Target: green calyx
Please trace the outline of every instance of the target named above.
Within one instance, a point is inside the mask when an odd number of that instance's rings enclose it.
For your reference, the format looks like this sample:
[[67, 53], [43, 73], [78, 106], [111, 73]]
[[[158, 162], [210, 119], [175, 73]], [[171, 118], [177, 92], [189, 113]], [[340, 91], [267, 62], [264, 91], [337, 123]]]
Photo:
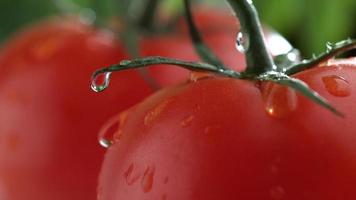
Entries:
[[[239, 18], [243, 34], [246, 34], [248, 41], [248, 45], [244, 51], [246, 56], [247, 64], [247, 69], [243, 72], [237, 72], [224, 65], [212, 51], [205, 45], [193, 20], [189, 0], [184, 0], [186, 12], [187, 23], [189, 27], [191, 38], [197, 53], [205, 63], [189, 62], [175, 59], [156, 56], [122, 61], [118, 64], [97, 70], [93, 75], [92, 89], [98, 93], [108, 87], [111, 72], [144, 67], [160, 64], [165, 64], [179, 66], [194, 71], [205, 71], [214, 73], [225, 77], [255, 81], [265, 81], [272, 82], [292, 88], [316, 103], [320, 105], [339, 116], [344, 116], [326, 100], [315, 91], [308, 87], [308, 85], [302, 81], [290, 76], [310, 68], [315, 67], [329, 59], [331, 59], [351, 49], [356, 48], [356, 40], [349, 39], [333, 44], [328, 44], [327, 52], [309, 60], [298, 63], [286, 59], [290, 53], [299, 53], [295, 50], [278, 58], [277, 66], [268, 52], [264, 41], [261, 27], [256, 10], [251, 0], [227, 0]], [[105, 75], [105, 81], [100, 85], [96, 84], [96, 79], [101, 75]]]

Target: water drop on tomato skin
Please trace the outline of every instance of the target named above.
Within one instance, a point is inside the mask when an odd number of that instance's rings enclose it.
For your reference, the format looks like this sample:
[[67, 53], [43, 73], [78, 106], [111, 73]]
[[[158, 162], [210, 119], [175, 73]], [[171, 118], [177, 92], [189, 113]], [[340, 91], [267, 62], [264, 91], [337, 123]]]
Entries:
[[105, 148], [109, 148], [111, 145], [120, 140], [122, 135], [122, 131], [121, 126], [123, 125], [126, 118], [128, 112], [127, 111], [120, 113], [121, 114], [115, 116], [107, 121], [102, 127], [99, 132], [98, 136], [99, 144]]
[[347, 97], [351, 95], [351, 90], [349, 84], [349, 82], [344, 78], [340, 76], [336, 75], [328, 75], [330, 76], [326, 76], [322, 77], [322, 80], [327, 91], [332, 95], [338, 97]]
[[142, 178], [141, 182], [141, 186], [144, 193], [150, 192], [152, 190], [153, 182], [154, 178], [155, 168], [154, 166], [148, 166], [145, 171]]
[[131, 163], [126, 171], [125, 170], [124, 176], [125, 180], [127, 184], [127, 185], [131, 185], [138, 181], [140, 179], [141, 175], [141, 173], [137, 172], [136, 173], [135, 166], [133, 163]]
[[295, 110], [296, 110], [298, 100], [296, 92], [292, 89], [285, 86], [281, 86], [276, 84], [270, 83], [268, 83], [262, 87], [262, 96], [264, 101], [265, 109], [266, 112], [269, 116], [277, 118], [285, 118]]
[[118, 131], [119, 126], [119, 122], [117, 121], [111, 121], [113, 122], [108, 122], [108, 123], [104, 125], [103, 129], [99, 132], [99, 139], [98, 137], [99, 143], [100, 145], [105, 148], [109, 148], [114, 142], [114, 138], [113, 140], [116, 131]]
[[194, 117], [195, 116], [191, 115], [185, 118], [181, 121], [181, 125], [182, 127], [186, 127], [190, 126], [194, 118]]
[[197, 81], [213, 77], [215, 76], [211, 73], [203, 72], [191, 72], [190, 75], [189, 81], [192, 82], [197, 82]]

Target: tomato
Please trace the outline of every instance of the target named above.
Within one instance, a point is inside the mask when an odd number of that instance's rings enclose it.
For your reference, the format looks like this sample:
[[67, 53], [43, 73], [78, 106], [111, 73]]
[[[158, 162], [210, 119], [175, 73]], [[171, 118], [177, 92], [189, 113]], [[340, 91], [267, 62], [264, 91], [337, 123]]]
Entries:
[[296, 200], [333, 200], [337, 199], [352, 200], [356, 198], [356, 135], [355, 116], [356, 66], [355, 58], [349, 60], [331, 61], [320, 66], [294, 75], [305, 82], [339, 109], [346, 117], [342, 118], [289, 89], [281, 86], [235, 79], [201, 76], [199, 80], [170, 87], [160, 91], [121, 115], [118, 119], [120, 124], [114, 136], [115, 142], [107, 151], [101, 173], [98, 191], [99, 200], [199, 200], [242, 199], [255, 200], [268, 199], [279, 200], [283, 199]]
[[[113, 90], [100, 95], [93, 93], [89, 87], [91, 74], [97, 67], [115, 63], [120, 60], [128, 57], [122, 47], [109, 32], [95, 30], [90, 26], [82, 24], [76, 20], [59, 18], [38, 24], [17, 35], [6, 43], [0, 56], [0, 199], [13, 200], [25, 199], [30, 200], [61, 200], [96, 199], [96, 192], [97, 178], [104, 151], [97, 143], [97, 133], [101, 124], [110, 116], [119, 110], [124, 110], [139, 101], [152, 92], [148, 85], [136, 71], [129, 71], [113, 77]], [[139, 88], [133, 91], [127, 85]]]

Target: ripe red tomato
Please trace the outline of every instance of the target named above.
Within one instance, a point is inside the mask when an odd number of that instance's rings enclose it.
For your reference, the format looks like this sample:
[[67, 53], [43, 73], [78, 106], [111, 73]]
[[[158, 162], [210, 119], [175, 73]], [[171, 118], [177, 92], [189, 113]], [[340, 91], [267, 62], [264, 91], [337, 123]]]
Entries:
[[[0, 57], [0, 199], [13, 200], [25, 199], [30, 200], [63, 200], [96, 199], [97, 176], [101, 164], [103, 153], [97, 142], [97, 133], [101, 123], [115, 112], [128, 108], [152, 92], [147, 84], [136, 71], [128, 71], [114, 77], [113, 90], [105, 92], [102, 96], [92, 92], [89, 87], [91, 74], [98, 66], [103, 66], [115, 63], [119, 60], [127, 58], [126, 53], [110, 33], [103, 31], [98, 31], [73, 19], [68, 20], [63, 18], [41, 23], [29, 28], [7, 42]], [[131, 91], [132, 86], [139, 89]]]
[[337, 199], [352, 200], [356, 197], [356, 131], [355, 120], [356, 63], [354, 58], [350, 60], [332, 61], [319, 67], [299, 73], [295, 77], [304, 81], [312, 88], [318, 92], [345, 114], [345, 118], [341, 118], [302, 96], [296, 94], [293, 90], [280, 86], [265, 84], [260, 85], [250, 81], [210, 77], [168, 88], [155, 94], [120, 116], [120, 125], [115, 135], [116, 141], [108, 150], [102, 169], [98, 191], [99, 200], [198, 200], [242, 199], [255, 200], [268, 199], [279, 200], [283, 199], [296, 200], [333, 200]]

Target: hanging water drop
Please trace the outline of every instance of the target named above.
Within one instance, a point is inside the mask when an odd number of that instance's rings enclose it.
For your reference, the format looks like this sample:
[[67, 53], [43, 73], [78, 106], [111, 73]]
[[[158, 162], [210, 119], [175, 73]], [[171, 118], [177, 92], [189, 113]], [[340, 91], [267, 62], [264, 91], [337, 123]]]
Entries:
[[215, 76], [211, 73], [203, 72], [194, 72], [194, 71], [190, 73], [190, 77], [189, 81], [192, 82], [196, 82], [200, 80], [210, 78]]
[[122, 130], [121, 127], [124, 123], [125, 122], [128, 111], [125, 111], [121, 113], [108, 120], [102, 127], [99, 132], [98, 136], [99, 144], [105, 148], [108, 148], [113, 144], [121, 139], [122, 134]]
[[349, 82], [344, 78], [340, 76], [334, 75], [328, 75], [330, 76], [326, 76], [322, 77], [322, 80], [327, 91], [332, 95], [338, 97], [345, 97], [350, 96], [351, 92], [350, 85], [349, 87]]
[[239, 52], [244, 53], [248, 50], [249, 44], [249, 39], [247, 34], [242, 34], [244, 33], [240, 32], [237, 35], [236, 44], [236, 48]]
[[96, 92], [100, 92], [106, 89], [109, 85], [111, 72], [106, 72], [104, 73], [100, 73], [95, 75], [92, 79], [91, 85], [91, 89]]
[[287, 116], [293, 111], [297, 108], [297, 96], [296, 92], [292, 89], [285, 86], [283, 86], [271, 83], [267, 83], [262, 89], [263, 97], [265, 105], [265, 109], [268, 115], [278, 118], [283, 118]]

